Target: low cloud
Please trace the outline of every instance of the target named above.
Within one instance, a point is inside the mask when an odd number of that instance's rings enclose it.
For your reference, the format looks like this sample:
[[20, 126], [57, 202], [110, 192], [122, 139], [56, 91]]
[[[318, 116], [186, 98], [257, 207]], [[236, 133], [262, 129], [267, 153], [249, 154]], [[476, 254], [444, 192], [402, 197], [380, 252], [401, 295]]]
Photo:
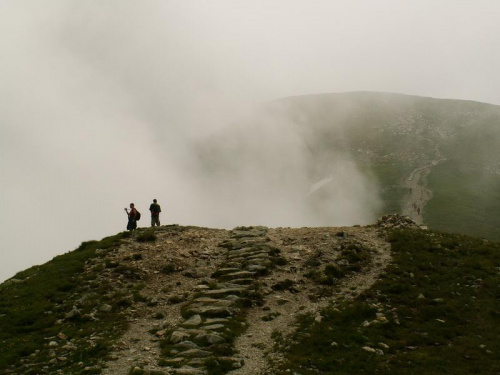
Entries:
[[163, 206], [162, 222], [230, 227], [238, 224], [293, 225], [344, 225], [370, 222], [378, 202], [372, 180], [363, 175], [347, 153], [316, 159], [299, 117], [262, 110], [262, 103], [285, 96], [310, 93], [373, 90], [499, 102], [496, 67], [500, 61], [499, 48], [492, 48], [498, 35], [497, 2], [458, 4], [452, 9], [442, 2], [426, 1], [407, 7], [406, 2], [383, 0], [364, 5], [347, 1], [305, 3], [301, 1], [149, 1], [109, 0], [104, 2], [7, 0], [0, 3], [0, 163], [2, 188], [0, 224], [2, 231], [0, 281], [22, 269], [77, 247], [81, 241], [99, 238], [125, 229], [126, 218], [122, 209], [133, 201], [144, 214], [154, 197]]
[[204, 219], [228, 227], [238, 225], [261, 224], [271, 226], [332, 226], [372, 223], [380, 204], [377, 185], [360, 171], [354, 162], [344, 150], [329, 149], [327, 154], [318, 152], [314, 134], [315, 129], [309, 130], [302, 124], [293, 122], [286, 106], [273, 105], [272, 110], [262, 109], [246, 120], [198, 144], [198, 167], [193, 170], [192, 183], [200, 187], [196, 206], [201, 207]]

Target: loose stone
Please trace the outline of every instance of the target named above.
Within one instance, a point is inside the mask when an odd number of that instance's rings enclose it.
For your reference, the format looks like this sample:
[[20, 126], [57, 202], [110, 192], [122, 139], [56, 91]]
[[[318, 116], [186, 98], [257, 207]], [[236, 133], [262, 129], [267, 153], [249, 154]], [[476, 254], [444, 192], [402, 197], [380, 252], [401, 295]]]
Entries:
[[186, 321], [181, 325], [186, 326], [199, 326], [201, 323], [202, 325], [202, 319], [200, 315], [194, 315], [188, 320]]
[[189, 338], [189, 334], [185, 333], [187, 332], [178, 331], [174, 331], [171, 336], [170, 341], [173, 343], [179, 343], [179, 342], [187, 340]]

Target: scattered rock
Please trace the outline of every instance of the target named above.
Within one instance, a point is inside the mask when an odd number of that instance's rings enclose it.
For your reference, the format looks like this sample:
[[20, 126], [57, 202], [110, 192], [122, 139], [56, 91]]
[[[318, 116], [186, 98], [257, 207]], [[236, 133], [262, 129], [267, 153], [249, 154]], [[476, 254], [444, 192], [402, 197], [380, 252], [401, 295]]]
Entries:
[[198, 358], [209, 357], [213, 354], [209, 351], [200, 349], [190, 349], [181, 353], [182, 357], [194, 357]]
[[183, 323], [183, 326], [199, 326], [201, 323], [202, 325], [202, 319], [200, 315], [195, 315]]
[[199, 346], [193, 342], [191, 341], [184, 341], [174, 345], [173, 348], [179, 349], [183, 351], [191, 349], [199, 349]]
[[171, 336], [170, 339], [171, 342], [175, 344], [176, 343], [187, 340], [190, 336], [186, 332], [180, 331], [174, 331]]
[[205, 341], [210, 344], [217, 344], [226, 342], [226, 341], [222, 336], [215, 334], [207, 334], [205, 335], [196, 336], [198, 337], [196, 338], [202, 340], [200, 341]]
[[161, 337], [165, 335], [166, 331], [167, 330], [161, 330], [156, 332], [156, 336]]
[[377, 222], [377, 226], [381, 228], [421, 228], [414, 220], [407, 216], [403, 216], [399, 214], [393, 214], [391, 215], [385, 215], [380, 218]]
[[374, 353], [378, 355], [382, 355], [385, 353], [380, 349], [375, 349], [368, 346], [364, 346], [363, 348], [362, 346], [362, 350], [372, 353]]
[[67, 319], [74, 319], [81, 316], [81, 312], [75, 307], [73, 307], [73, 309], [66, 314], [65, 317]]
[[382, 342], [379, 342], [378, 345], [384, 349], [387, 350], [390, 348], [388, 345]]
[[[147, 276], [140, 281], [148, 284], [141, 292], [145, 301], [133, 300], [130, 306], [123, 306], [130, 323], [144, 330], [146, 335], [136, 342], [129, 335], [125, 349], [115, 345], [117, 361], [107, 363], [116, 369], [115, 362], [125, 363], [139, 374], [206, 374], [208, 364], [227, 369], [236, 369], [243, 366], [242, 357], [249, 361], [247, 373], [251, 373], [254, 364], [239, 347], [242, 358], [231, 358], [233, 336], [249, 326], [250, 315], [238, 315], [250, 307], [270, 306], [273, 316], [281, 316], [272, 323], [267, 323], [269, 327], [288, 325], [293, 329], [293, 324], [289, 321], [294, 309], [310, 312], [306, 292], [310, 289], [309, 280], [302, 278], [304, 259], [317, 250], [308, 246], [308, 241], [334, 253], [341, 250], [340, 245], [348, 235], [346, 231], [336, 236], [334, 232], [324, 231], [319, 239], [305, 229], [307, 235], [278, 239], [269, 234], [270, 239], [264, 235], [265, 231], [239, 229], [232, 232], [233, 238], [225, 242], [223, 249], [216, 246], [196, 248], [201, 236], [195, 232], [200, 229], [189, 229], [190, 235], [182, 237], [183, 244], [177, 248], [178, 240], [170, 241], [167, 254], [159, 251], [166, 241], [142, 245], [150, 248], [135, 247], [132, 251], [144, 253], [140, 271]], [[262, 339], [258, 332], [252, 331], [247, 335], [261, 346], [255, 346], [263, 356], [255, 356], [264, 363], [266, 355], [272, 355], [272, 344]], [[162, 365], [175, 367], [159, 369], [154, 363], [158, 359], [160, 338], [167, 338], [170, 352], [161, 355]], [[292, 280], [297, 289], [276, 290], [271, 287], [282, 280], [286, 275]], [[159, 270], [166, 260], [176, 265], [177, 272], [167, 275]], [[130, 296], [135, 290], [127, 278], [121, 277], [121, 290]], [[151, 322], [158, 310], [158, 304], [165, 313], [165, 321]], [[358, 238], [358, 233], [366, 229], [353, 229], [348, 236], [364, 243], [363, 237]], [[331, 254], [321, 256], [321, 264], [328, 262], [335, 263], [335, 258]], [[317, 323], [322, 323], [325, 319], [315, 309], [312, 316]], [[372, 353], [382, 355], [387, 348], [379, 344], [380, 349], [375, 349], [369, 344]], [[377, 322], [364, 322], [364, 327], [387, 320], [383, 314], [377, 316]], [[104, 312], [109, 311], [106, 305], [97, 305], [94, 311]], [[150, 279], [157, 282], [157, 294], [149, 287]], [[175, 305], [168, 299], [175, 295], [183, 305]], [[377, 236], [379, 232], [371, 227], [369, 236]], [[284, 264], [279, 264], [276, 260], [280, 251]], [[320, 302], [326, 302], [331, 296], [320, 296]], [[102, 374], [122, 373], [105, 369]], [[332, 351], [340, 345], [336, 342], [331, 342]], [[290, 255], [291, 243], [297, 253]], [[201, 278], [198, 280], [188, 280], [184, 276]], [[113, 257], [119, 264], [123, 264], [119, 257]], [[270, 247], [270, 241], [281, 249]], [[379, 253], [386, 247], [375, 247]], [[153, 308], [148, 308], [149, 302], [154, 301]], [[79, 307], [84, 305], [86, 313], [88, 305], [74, 304]], [[319, 306], [318, 302], [311, 300], [315, 307]], [[345, 288], [340, 283], [334, 288]], [[132, 259], [126, 265], [137, 263]], [[258, 319], [262, 313], [258, 307], [253, 312], [260, 311]], [[239, 321], [245, 316], [248, 321]], [[260, 368], [253, 373], [262, 373]], [[106, 257], [115, 254], [111, 251]], [[191, 273], [194, 268], [197, 275]], [[303, 294], [291, 294], [298, 291]], [[246, 334], [240, 338], [246, 340]], [[359, 287], [357, 293], [364, 289]], [[177, 289], [182, 282], [181, 290]], [[147, 334], [148, 330], [155, 335]], [[108, 273], [116, 272], [110, 269]]]
[[112, 306], [108, 304], [106, 304], [102, 305], [99, 309], [100, 311], [105, 312], [111, 312], [112, 310]]

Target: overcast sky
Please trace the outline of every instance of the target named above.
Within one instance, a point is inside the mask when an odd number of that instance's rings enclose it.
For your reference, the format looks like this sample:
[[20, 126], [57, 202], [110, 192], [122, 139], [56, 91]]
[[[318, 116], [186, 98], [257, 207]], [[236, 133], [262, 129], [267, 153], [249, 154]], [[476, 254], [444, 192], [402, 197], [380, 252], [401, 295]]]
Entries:
[[74, 249], [84, 240], [96, 239], [124, 230], [126, 219], [123, 209], [133, 200], [146, 215], [143, 224], [147, 225], [147, 207], [155, 197], [164, 208], [162, 222], [211, 226], [210, 215], [197, 213], [192, 198], [197, 192], [192, 181], [182, 179], [189, 140], [222, 128], [263, 102], [286, 96], [345, 91], [380, 91], [500, 103], [500, 1], [423, 0], [413, 1], [350, 0], [306, 1], [282, 0], [142, 1], [0, 0], [0, 155], [1, 209], [0, 282], [33, 264], [43, 263], [56, 255]]

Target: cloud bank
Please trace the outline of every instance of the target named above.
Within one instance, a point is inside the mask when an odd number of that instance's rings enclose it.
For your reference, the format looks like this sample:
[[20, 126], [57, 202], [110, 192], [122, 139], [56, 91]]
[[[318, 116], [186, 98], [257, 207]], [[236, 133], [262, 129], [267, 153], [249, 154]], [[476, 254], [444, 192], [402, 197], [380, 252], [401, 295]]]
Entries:
[[[298, 132], [285, 129], [291, 125], [278, 117], [261, 117], [260, 124], [268, 124], [257, 142], [262, 149], [258, 158], [245, 158], [245, 152], [238, 153], [238, 173], [221, 177], [215, 184], [213, 175], [201, 169], [192, 146], [215, 131], [223, 132], [251, 116], [263, 102], [290, 95], [361, 90], [386, 91], [477, 100], [499, 103], [497, 66], [500, 62], [498, 19], [500, 8], [497, 2], [395, 1], [354, 2], [350, 1], [192, 1], [49, 1], [7, 0], [0, 3], [0, 174], [2, 187], [0, 224], [2, 231], [0, 281], [16, 272], [76, 247], [81, 241], [98, 238], [124, 229], [126, 222], [123, 208], [133, 201], [145, 214], [153, 197], [163, 206], [163, 221], [212, 226], [257, 222], [270, 225], [293, 225], [346, 224], [362, 221], [369, 217], [372, 185], [347, 158], [320, 169], [325, 173], [312, 176], [304, 161], [309, 152]], [[325, 189], [317, 189], [308, 204], [293, 204], [309, 194], [312, 184], [330, 179], [328, 198], [336, 203], [333, 208], [313, 202]], [[346, 222], [334, 212], [353, 212]], [[246, 213], [237, 216], [230, 208]]]

